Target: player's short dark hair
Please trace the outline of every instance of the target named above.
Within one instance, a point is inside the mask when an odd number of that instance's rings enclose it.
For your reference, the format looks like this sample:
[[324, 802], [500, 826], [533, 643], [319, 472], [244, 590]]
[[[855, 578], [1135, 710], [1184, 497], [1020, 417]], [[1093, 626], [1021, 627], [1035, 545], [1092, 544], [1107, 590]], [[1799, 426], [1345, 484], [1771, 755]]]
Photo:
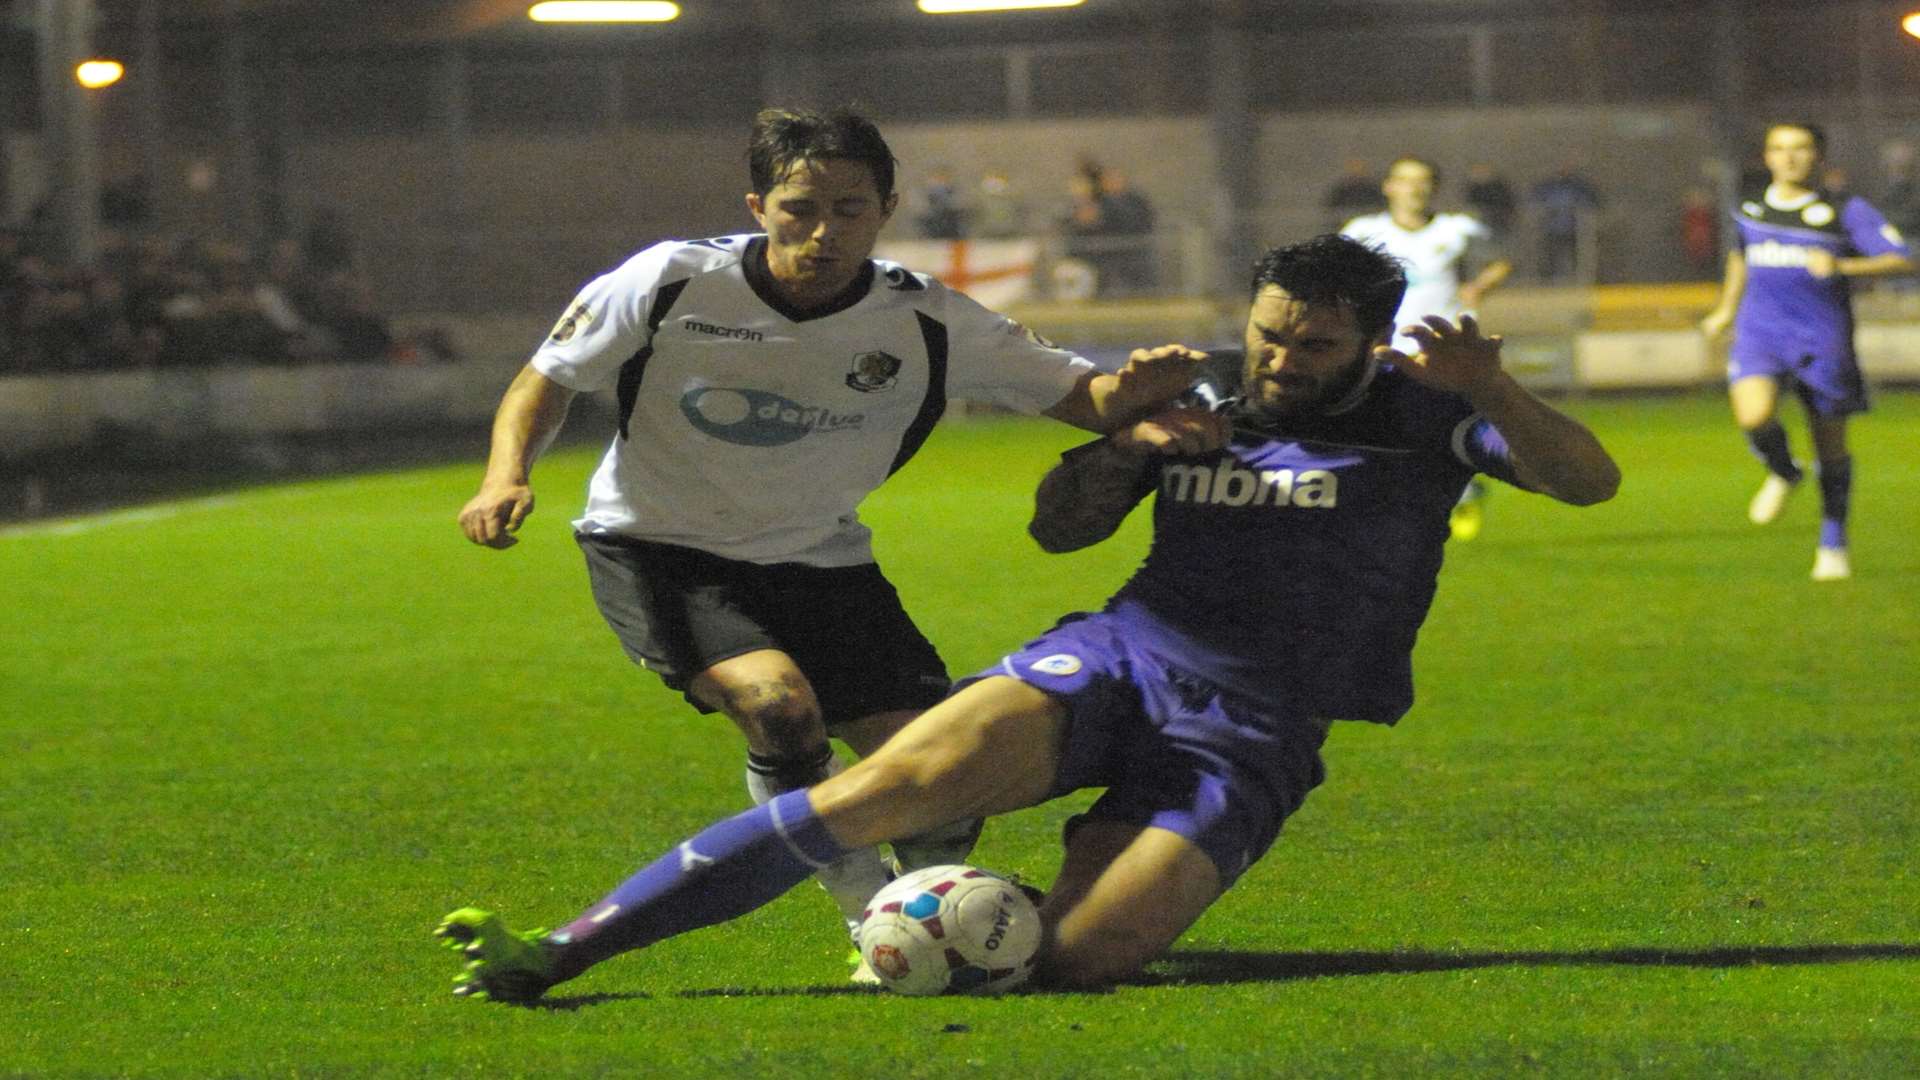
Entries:
[[1795, 120], [1774, 122], [1768, 126], [1767, 132], [1783, 128], [1803, 130], [1810, 136], [1817, 154], [1824, 160], [1828, 144], [1826, 134], [1822, 127], [1810, 122]]
[[1393, 169], [1400, 164], [1405, 163], [1417, 164], [1428, 170], [1433, 185], [1438, 188], [1441, 178], [1441, 173], [1436, 164], [1430, 160], [1416, 155], [1400, 155], [1390, 161], [1383, 176], [1390, 175]]
[[896, 159], [876, 126], [870, 120], [842, 106], [823, 113], [804, 109], [770, 108], [759, 111], [754, 120], [748, 153], [752, 190], [762, 197], [785, 178], [797, 163], [810, 160], [837, 159], [856, 161], [868, 165], [884, 200], [894, 194]]
[[1298, 301], [1311, 305], [1344, 306], [1354, 313], [1355, 323], [1368, 341], [1380, 336], [1389, 329], [1407, 288], [1404, 264], [1381, 249], [1340, 234], [1326, 234], [1295, 244], [1270, 250], [1255, 264], [1250, 295], [1256, 297], [1265, 287], [1276, 286]]

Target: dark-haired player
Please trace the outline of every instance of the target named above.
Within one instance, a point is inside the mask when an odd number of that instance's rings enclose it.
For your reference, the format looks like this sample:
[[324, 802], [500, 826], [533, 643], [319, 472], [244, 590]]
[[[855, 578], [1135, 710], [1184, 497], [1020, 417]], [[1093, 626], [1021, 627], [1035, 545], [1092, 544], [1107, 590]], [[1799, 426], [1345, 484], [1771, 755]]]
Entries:
[[1412, 705], [1411, 649], [1434, 592], [1452, 502], [1476, 470], [1577, 505], [1610, 499], [1620, 476], [1609, 454], [1586, 428], [1532, 396], [1500, 368], [1498, 339], [1436, 317], [1411, 333], [1420, 351], [1411, 357], [1386, 348], [1405, 282], [1398, 262], [1350, 238], [1330, 236], [1269, 253], [1256, 268], [1244, 359], [1196, 386], [1190, 402], [1069, 452], [1041, 483], [1031, 531], [1048, 551], [1074, 550], [1108, 537], [1139, 500], [1156, 493], [1153, 545], [1143, 566], [1100, 612], [1074, 614], [962, 686], [848, 771], [706, 829], [639, 872], [555, 933], [514, 934], [493, 914], [469, 907], [450, 914], [437, 932], [471, 957], [459, 991], [523, 1001], [613, 955], [753, 910], [852, 849], [1100, 786], [1107, 791], [1066, 833], [1064, 864], [1040, 911], [1049, 931], [1039, 977], [1061, 984], [1093, 984], [1125, 976], [1163, 951], [1272, 844], [1283, 822], [1323, 778], [1320, 748], [1333, 719], [1395, 723]]
[[[1483, 298], [1509, 278], [1513, 266], [1495, 246], [1492, 229], [1468, 214], [1435, 212], [1432, 201], [1440, 179], [1437, 166], [1422, 158], [1405, 154], [1390, 163], [1381, 190], [1387, 202], [1386, 211], [1357, 217], [1343, 225], [1341, 233], [1378, 247], [1403, 262], [1409, 285], [1395, 318], [1396, 327], [1418, 326], [1426, 316], [1437, 315], [1452, 320], [1475, 311]], [[1477, 537], [1483, 524], [1486, 489], [1476, 480], [1465, 488], [1449, 522], [1455, 540], [1468, 541]], [[1417, 350], [1416, 341], [1397, 333], [1392, 345], [1399, 350]]]
[[1850, 577], [1847, 531], [1853, 465], [1846, 441], [1847, 418], [1868, 408], [1866, 388], [1854, 354], [1850, 278], [1906, 273], [1914, 268], [1913, 256], [1901, 234], [1865, 199], [1820, 188], [1818, 178], [1825, 154], [1824, 133], [1807, 123], [1781, 123], [1767, 129], [1762, 157], [1772, 180], [1763, 190], [1747, 193], [1733, 215], [1738, 247], [1728, 254], [1722, 297], [1700, 326], [1713, 339], [1732, 327], [1734, 333], [1727, 367], [1733, 416], [1768, 474], [1749, 504], [1749, 518], [1758, 525], [1773, 522], [1805, 475], [1776, 416], [1783, 385], [1799, 396], [1809, 418], [1822, 506], [1820, 533], [1811, 577], [1818, 582]]
[[[1118, 375], [1106, 374], [924, 275], [870, 258], [877, 235], [896, 207], [895, 159], [875, 125], [855, 113], [770, 109], [757, 115], [750, 138], [748, 210], [763, 232], [656, 244], [586, 286], [508, 389], [494, 422], [487, 473], [458, 520], [470, 541], [505, 549], [534, 504], [530, 467], [558, 430], [576, 392], [613, 390], [618, 424], [575, 526], [598, 607], [628, 653], [703, 712], [723, 711], [746, 736], [749, 789], [757, 803], [824, 779], [839, 766], [828, 733], [865, 754], [949, 690], [947, 671], [877, 566], [857, 505], [918, 451], [951, 397], [974, 397], [1101, 432], [1174, 398], [1192, 377], [1192, 362], [1182, 348], [1139, 352]], [[821, 875], [850, 925], [888, 873], [875, 852], [853, 852]], [[961, 823], [944, 834], [896, 844], [895, 855], [908, 866], [959, 861], [971, 847], [978, 824]]]

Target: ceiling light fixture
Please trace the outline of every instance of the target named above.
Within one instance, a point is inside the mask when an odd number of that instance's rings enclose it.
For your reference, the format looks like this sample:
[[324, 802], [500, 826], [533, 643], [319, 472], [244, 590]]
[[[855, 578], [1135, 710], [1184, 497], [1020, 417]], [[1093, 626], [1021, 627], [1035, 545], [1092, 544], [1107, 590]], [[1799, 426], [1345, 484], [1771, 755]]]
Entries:
[[918, 7], [925, 14], [952, 14], [1074, 7], [1082, 4], [1085, 0], [918, 0]]
[[88, 89], [98, 89], [113, 85], [123, 77], [126, 69], [119, 61], [96, 59], [82, 62], [75, 67], [75, 76], [80, 85]]
[[680, 14], [679, 5], [667, 0], [547, 0], [534, 4], [528, 11], [528, 17], [535, 22], [594, 23], [635, 22], [661, 23], [675, 20]]

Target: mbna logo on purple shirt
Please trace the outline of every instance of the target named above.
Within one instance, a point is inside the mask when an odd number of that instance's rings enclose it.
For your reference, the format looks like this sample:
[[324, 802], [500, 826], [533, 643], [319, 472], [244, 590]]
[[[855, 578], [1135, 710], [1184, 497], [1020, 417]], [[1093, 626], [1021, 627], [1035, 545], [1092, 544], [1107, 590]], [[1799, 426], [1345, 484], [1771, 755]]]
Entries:
[[836, 413], [824, 407], [805, 405], [774, 393], [748, 388], [694, 387], [680, 397], [681, 412], [697, 430], [727, 442], [745, 446], [762, 447], [784, 445], [811, 435], [860, 429], [865, 421], [864, 413]]

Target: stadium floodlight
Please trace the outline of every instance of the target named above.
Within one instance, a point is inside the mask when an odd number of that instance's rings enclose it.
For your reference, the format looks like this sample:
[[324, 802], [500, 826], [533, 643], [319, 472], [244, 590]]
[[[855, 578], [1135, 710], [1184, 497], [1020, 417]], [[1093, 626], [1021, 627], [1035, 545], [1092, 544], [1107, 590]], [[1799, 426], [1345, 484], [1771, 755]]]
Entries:
[[124, 76], [125, 67], [118, 61], [103, 59], [93, 59], [78, 64], [75, 69], [75, 76], [80, 85], [88, 89], [98, 89], [107, 87], [116, 83]]
[[680, 5], [666, 0], [547, 0], [529, 7], [528, 17], [535, 22], [593, 23], [638, 22], [660, 23], [675, 20], [680, 14]]
[[925, 14], [951, 14], [1074, 7], [1082, 4], [1085, 0], [918, 0], [918, 7]]
[[1905, 16], [1902, 21], [1902, 28], [1910, 35], [1916, 38], [1920, 38], [1920, 10]]

